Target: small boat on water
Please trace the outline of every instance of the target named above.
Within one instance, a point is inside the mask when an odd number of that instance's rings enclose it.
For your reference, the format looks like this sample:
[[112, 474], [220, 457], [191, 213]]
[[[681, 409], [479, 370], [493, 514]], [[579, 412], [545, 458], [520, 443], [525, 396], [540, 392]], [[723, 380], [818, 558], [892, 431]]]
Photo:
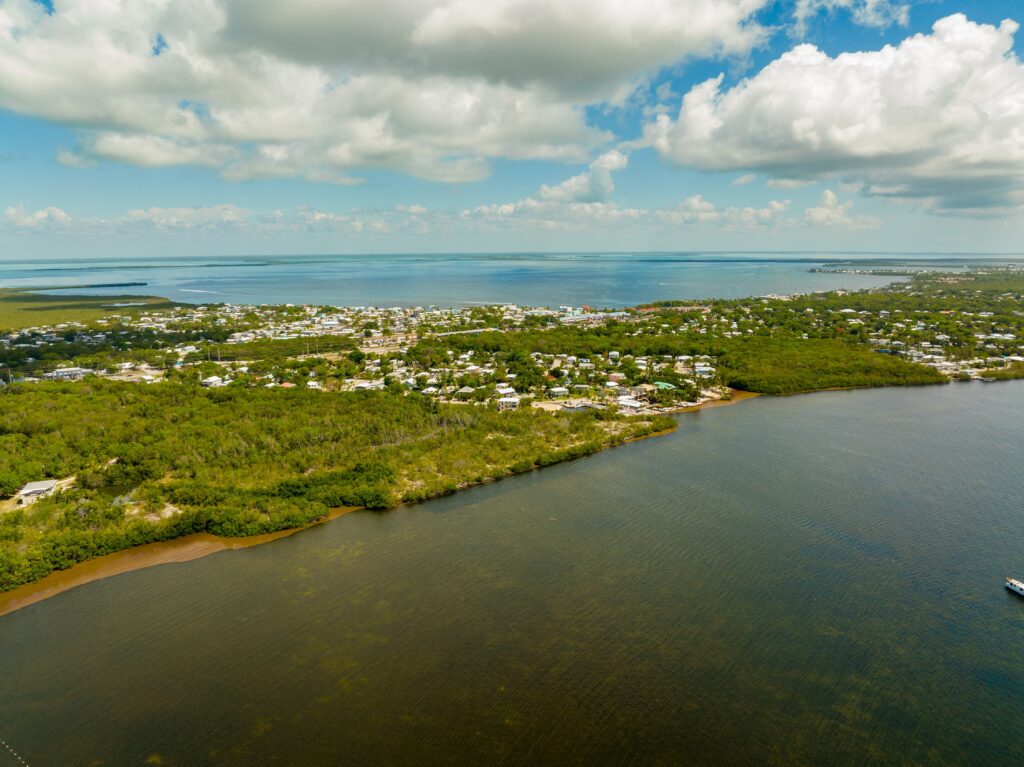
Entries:
[[1021, 596], [1024, 596], [1024, 582], [1008, 577], [1005, 580], [1005, 584], [1006, 588]]

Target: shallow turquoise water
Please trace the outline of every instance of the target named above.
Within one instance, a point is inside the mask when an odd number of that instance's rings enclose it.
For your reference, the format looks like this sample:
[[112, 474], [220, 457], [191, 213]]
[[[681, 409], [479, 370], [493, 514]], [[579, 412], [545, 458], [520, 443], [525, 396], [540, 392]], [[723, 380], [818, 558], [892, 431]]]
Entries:
[[145, 282], [145, 286], [97, 289], [85, 292], [107, 295], [129, 292], [158, 295], [186, 303], [317, 303], [348, 306], [437, 305], [446, 307], [516, 302], [533, 306], [584, 305], [620, 307], [653, 300], [744, 296], [880, 286], [892, 281], [889, 277], [809, 272], [824, 262], [806, 254], [703, 256], [696, 254], [523, 254], [481, 255], [449, 254], [338, 256], [238, 257], [171, 259], [156, 258], [0, 263], [0, 287], [65, 286]]
[[1003, 589], [1002, 576], [1024, 572], [1024, 381], [763, 398], [680, 418], [678, 432], [442, 499], [383, 513], [356, 513], [273, 544], [110, 578], [0, 618], [0, 735], [32, 765], [140, 764], [157, 754], [164, 765], [473, 764], [838, 764], [1010, 765], [1024, 763], [1024, 602]]

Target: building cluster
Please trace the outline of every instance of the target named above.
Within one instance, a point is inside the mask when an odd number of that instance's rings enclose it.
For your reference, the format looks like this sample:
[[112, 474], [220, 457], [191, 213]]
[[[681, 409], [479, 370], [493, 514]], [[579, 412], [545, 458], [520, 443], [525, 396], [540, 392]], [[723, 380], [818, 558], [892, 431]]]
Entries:
[[[388, 388], [413, 391], [445, 401], [484, 404], [511, 410], [526, 402], [545, 408], [615, 407], [624, 412], [647, 412], [690, 405], [722, 394], [715, 359], [709, 355], [633, 356], [623, 349], [587, 356], [533, 352], [512, 364], [505, 355], [479, 351], [454, 351], [438, 343], [439, 354], [427, 359], [416, 353], [417, 342], [453, 335], [528, 329], [589, 328], [616, 322], [620, 337], [677, 336], [711, 340], [780, 334], [794, 339], [845, 338], [865, 344], [876, 351], [935, 368], [951, 378], [983, 378], [995, 368], [1024, 363], [1024, 312], [1004, 308], [1024, 307], [1019, 294], [985, 298], [1003, 308], [994, 312], [960, 299], [961, 309], [920, 309], [914, 282], [892, 289], [900, 301], [875, 300], [871, 291], [757, 298], [637, 308], [623, 311], [593, 310], [588, 307], [521, 307], [514, 304], [456, 308], [422, 307], [339, 307], [304, 305], [216, 305], [179, 307], [165, 311], [114, 315], [87, 325], [73, 322], [12, 332], [0, 337], [0, 361], [9, 360], [0, 379], [15, 380], [14, 356], [20, 360], [16, 377], [21, 380], [77, 380], [93, 374], [145, 383], [168, 377], [189, 378], [211, 388], [234, 385], [352, 391]], [[285, 359], [256, 351], [285, 340], [291, 343]], [[958, 287], [958, 277], [935, 278], [941, 289]], [[75, 356], [55, 357], [54, 350], [73, 344]], [[95, 361], [88, 357], [89, 349], [105, 350]]]
[[[467, 308], [274, 306], [213, 305], [178, 308], [164, 312], [142, 312], [137, 316], [115, 315], [88, 325], [71, 321], [50, 327], [27, 328], [0, 339], [0, 344], [45, 356], [48, 349], [63, 341], [100, 349], [144, 333], [168, 340], [160, 346], [166, 365], [155, 365], [142, 361], [116, 361], [114, 353], [98, 367], [62, 361], [18, 380], [76, 381], [91, 375], [149, 383], [169, 377], [190, 375], [204, 387], [217, 388], [231, 385], [359, 391], [398, 387], [444, 401], [494, 405], [501, 410], [515, 409], [526, 403], [549, 409], [616, 408], [629, 414], [692, 405], [720, 396], [711, 359], [636, 357], [614, 351], [596, 358], [532, 353], [527, 364], [531, 375], [511, 372], [496, 354], [446, 352], [446, 359], [423, 365], [408, 354], [419, 339], [532, 327], [593, 327], [613, 321], [640, 323], [644, 313], [562, 306], [557, 309], [500, 305]], [[285, 363], [240, 359], [221, 361], [220, 349], [246, 349], [244, 345], [306, 339]], [[672, 371], [676, 383], [661, 381], [631, 385], [621, 368], [625, 365], [642, 372]], [[333, 337], [351, 339], [351, 343], [340, 350], [320, 352], [320, 340]], [[664, 396], [679, 389], [679, 375], [688, 376], [690, 400]], [[218, 339], [174, 341], [188, 332]]]
[[[573, 355], [532, 353], [528, 359], [512, 367], [497, 354], [469, 351], [459, 354], [448, 349], [444, 359], [420, 365], [405, 347], [385, 354], [366, 353], [357, 370], [342, 370], [352, 362], [347, 355], [337, 362], [319, 356], [296, 362], [290, 370], [277, 369], [255, 376], [253, 363], [221, 363], [217, 372], [199, 380], [202, 386], [216, 388], [242, 382], [267, 387], [326, 389], [342, 391], [369, 391], [387, 388], [411, 391], [446, 402], [493, 405], [500, 410], [514, 410], [526, 404], [548, 410], [601, 409], [611, 407], [628, 414], [661, 412], [695, 405], [723, 396], [711, 358], [690, 356], [638, 357], [613, 351], [594, 357], [578, 357]], [[631, 383], [637, 370], [646, 378], [670, 377], [676, 382]]]

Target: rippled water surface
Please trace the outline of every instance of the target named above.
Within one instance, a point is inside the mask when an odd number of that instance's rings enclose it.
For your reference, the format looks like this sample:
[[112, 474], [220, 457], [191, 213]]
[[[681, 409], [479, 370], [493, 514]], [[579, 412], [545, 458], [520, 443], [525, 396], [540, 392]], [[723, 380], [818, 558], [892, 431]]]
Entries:
[[[0, 619], [0, 735], [32, 765], [265, 765], [374, 764], [835, 764], [1024, 765], [1024, 601], [1003, 589], [1002, 576], [1024, 572], [1024, 382], [846, 392], [753, 401], [682, 417], [678, 432], [431, 502], [383, 513], [358, 512], [272, 544], [132, 573], [87, 585]], [[0, 749], [0, 765], [16, 764]]]
[[[443, 254], [347, 256], [242, 257], [166, 259], [159, 258], [0, 263], [0, 287], [66, 287], [88, 285], [114, 286], [74, 292], [107, 295], [130, 293], [159, 295], [185, 303], [316, 303], [348, 306], [437, 305], [446, 307], [516, 302], [533, 306], [583, 305], [619, 307], [653, 300], [744, 296], [880, 286], [893, 281], [891, 277], [854, 274], [811, 272], [812, 268], [836, 264], [836, 257], [801, 254], [749, 255], [649, 254], [505, 254], [487, 255]], [[126, 283], [145, 283], [131, 287], [117, 287]]]

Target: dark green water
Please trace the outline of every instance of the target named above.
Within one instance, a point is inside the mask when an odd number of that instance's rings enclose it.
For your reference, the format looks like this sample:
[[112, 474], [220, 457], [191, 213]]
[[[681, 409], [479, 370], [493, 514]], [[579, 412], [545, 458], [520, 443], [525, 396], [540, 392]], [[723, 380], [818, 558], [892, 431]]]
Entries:
[[[839, 764], [1024, 765], [1024, 601], [1002, 589], [1003, 575], [1024, 573], [1024, 382], [834, 393], [753, 401], [682, 418], [679, 432], [429, 503], [381, 514], [358, 513], [267, 546], [141, 571], [85, 586], [0, 619], [0, 735], [32, 765], [183, 765], [458, 764]], [[0, 767], [17, 764], [0, 749]]]

